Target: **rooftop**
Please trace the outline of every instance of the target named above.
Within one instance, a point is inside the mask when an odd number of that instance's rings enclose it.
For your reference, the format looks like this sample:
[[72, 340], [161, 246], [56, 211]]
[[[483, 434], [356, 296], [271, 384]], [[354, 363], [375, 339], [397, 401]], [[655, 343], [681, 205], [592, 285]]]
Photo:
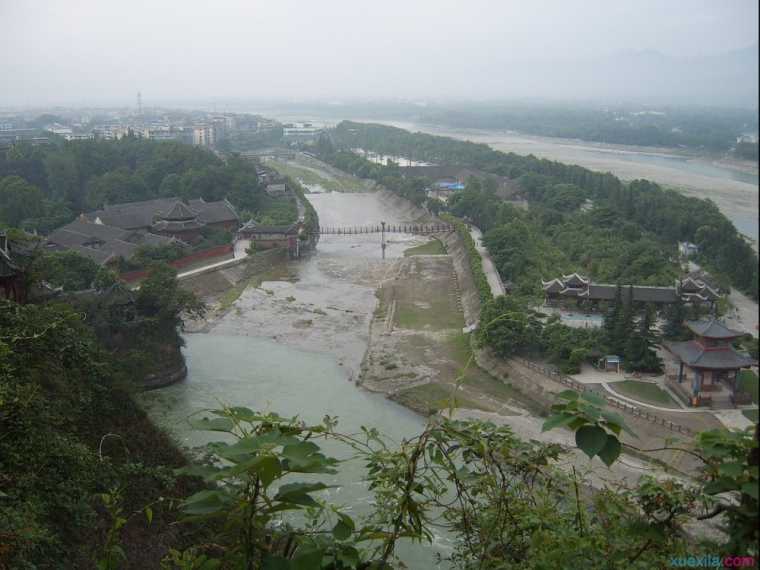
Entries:
[[714, 318], [713, 319], [698, 321], [686, 321], [686, 326], [696, 335], [702, 337], [714, 339], [731, 339], [744, 336], [745, 333], [727, 328], [724, 324]]
[[665, 342], [664, 346], [681, 361], [691, 367], [704, 369], [723, 370], [730, 370], [748, 367], [758, 364], [755, 360], [747, 356], [737, 353], [730, 345], [718, 350], [705, 348], [693, 340], [683, 342]]

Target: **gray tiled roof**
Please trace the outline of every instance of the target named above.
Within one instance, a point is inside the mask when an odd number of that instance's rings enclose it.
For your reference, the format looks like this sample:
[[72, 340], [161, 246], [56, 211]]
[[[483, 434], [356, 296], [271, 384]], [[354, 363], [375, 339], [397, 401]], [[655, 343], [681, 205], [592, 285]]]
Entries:
[[113, 239], [125, 239], [129, 233], [122, 229], [115, 227], [78, 220], [75, 220], [68, 224], [57, 229], [48, 236], [48, 241], [58, 245], [70, 247], [76, 245], [80, 245], [94, 241], [105, 241]]
[[161, 198], [152, 200], [111, 205], [106, 205], [103, 209], [86, 214], [87, 218], [93, 220], [98, 218], [106, 225], [127, 229], [136, 229], [149, 227], [160, 213], [168, 210], [179, 200], [176, 198]]
[[686, 321], [686, 325], [695, 335], [708, 338], [721, 339], [729, 339], [744, 336], [745, 333], [727, 328], [724, 324], [714, 318], [701, 321]]
[[246, 233], [269, 234], [287, 234], [294, 235], [298, 233], [298, 223], [295, 223], [288, 225], [273, 226], [259, 225], [255, 221], [251, 220], [240, 229], [241, 232]]
[[161, 220], [174, 221], [194, 220], [199, 215], [182, 202], [177, 200], [165, 213], [160, 214]]
[[704, 350], [699, 344], [694, 341], [687, 341], [685, 342], [665, 342], [664, 347], [686, 364], [692, 367], [698, 368], [723, 370], [728, 369], [733, 369], [752, 366], [758, 363], [751, 358], [738, 353], [729, 345], [725, 349], [719, 350]]
[[201, 199], [189, 201], [190, 207], [197, 212], [200, 220], [205, 223], [210, 224], [232, 221], [238, 221], [239, 218], [233, 207], [226, 200], [211, 202], [206, 202]]
[[226, 200], [207, 202], [201, 199], [194, 199], [189, 202], [189, 207], [176, 198], [172, 197], [113, 205], [107, 205], [103, 209], [88, 213], [86, 217], [93, 221], [99, 218], [103, 224], [124, 229], [131, 229], [148, 228], [160, 217], [173, 216], [177, 213], [172, 211], [178, 207], [186, 218], [196, 213], [200, 221], [211, 224], [228, 221], [238, 221], [238, 215]]
[[[638, 302], [669, 303], [675, 302], [677, 298], [675, 288], [671, 287], [641, 286], [633, 286], [633, 301]], [[584, 294], [578, 295], [586, 298], [600, 300], [612, 300], [615, 298], [617, 285], [607, 284], [591, 284], [588, 288], [588, 294]], [[630, 294], [628, 286], [622, 286], [621, 290], [622, 300], [627, 301]]]

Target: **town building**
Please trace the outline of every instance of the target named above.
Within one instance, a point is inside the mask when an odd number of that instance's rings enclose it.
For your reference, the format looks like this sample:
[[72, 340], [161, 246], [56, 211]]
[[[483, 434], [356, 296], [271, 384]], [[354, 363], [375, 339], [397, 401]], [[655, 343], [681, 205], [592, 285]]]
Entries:
[[678, 250], [681, 257], [687, 258], [691, 257], [699, 253], [699, 248], [696, 244], [689, 242], [678, 242]]
[[[650, 303], [661, 306], [674, 303], [679, 299], [685, 303], [692, 304], [705, 304], [713, 308], [720, 297], [720, 293], [702, 281], [687, 277], [676, 281], [673, 287], [657, 286], [621, 285], [621, 295], [624, 302], [629, 302], [632, 294], [632, 301], [636, 303]], [[579, 305], [609, 302], [615, 299], [618, 285], [614, 284], [594, 283], [588, 278], [575, 273], [546, 281], [542, 281], [546, 305], [553, 305], [573, 299]]]
[[746, 355], [738, 353], [732, 344], [735, 339], [742, 337], [745, 333], [729, 329], [717, 319], [713, 318], [708, 320], [696, 321], [686, 321], [685, 326], [695, 335], [693, 340], [681, 342], [666, 342], [662, 345], [674, 357], [678, 367], [677, 374], [668, 374], [668, 384], [693, 406], [730, 403], [732, 405], [751, 403], [751, 397], [738, 389], [737, 376], [741, 369], [757, 365], [757, 361]]
[[197, 212], [191, 209], [181, 201], [176, 201], [169, 210], [158, 215], [158, 219], [151, 225], [151, 231], [156, 234], [174, 238], [190, 244], [196, 243], [202, 239], [201, 230], [205, 224], [199, 221], [199, 216]]
[[251, 241], [254, 249], [262, 249], [287, 248], [291, 257], [298, 257], [300, 254], [300, 240], [303, 230], [303, 224], [299, 221], [289, 225], [263, 225], [259, 224], [252, 219], [240, 228], [238, 235], [240, 239], [247, 239]]
[[94, 134], [90, 133], [69, 133], [71, 134], [66, 134], [62, 137], [68, 141], [76, 141], [91, 140], [95, 138]]
[[288, 123], [283, 125], [283, 137], [287, 139], [296, 140], [308, 140], [315, 139], [324, 132], [324, 129], [315, 126], [311, 123], [306, 122], [302, 123]]
[[78, 253], [100, 265], [106, 265], [122, 259], [127, 260], [131, 258], [140, 246], [153, 246], [170, 245], [176, 241], [172, 238], [140, 230], [128, 230], [87, 221], [81, 218], [53, 231], [47, 238], [46, 249], [50, 251], [61, 251], [70, 250]]
[[193, 144], [197, 146], [212, 147], [216, 144], [216, 132], [213, 125], [198, 125], [193, 128]]
[[[174, 205], [181, 200], [175, 197], [110, 205], [105, 205], [103, 209], [84, 214], [85, 219], [97, 223], [122, 229], [150, 231], [154, 223], [171, 210]], [[188, 201], [188, 206], [197, 216], [199, 223], [212, 228], [235, 232], [239, 225], [239, 217], [233, 206], [226, 200], [207, 202], [201, 198]]]
[[207, 202], [200, 198], [191, 200], [186, 204], [175, 198], [162, 198], [153, 200], [112, 205], [106, 205], [103, 209], [83, 214], [76, 220], [52, 232], [47, 240], [47, 249], [52, 250], [73, 250], [101, 265], [112, 263], [121, 258], [127, 260], [132, 257], [140, 246], [161, 246], [175, 243], [190, 244], [198, 242], [205, 227], [234, 233], [238, 229], [239, 219], [235, 210], [227, 200]]

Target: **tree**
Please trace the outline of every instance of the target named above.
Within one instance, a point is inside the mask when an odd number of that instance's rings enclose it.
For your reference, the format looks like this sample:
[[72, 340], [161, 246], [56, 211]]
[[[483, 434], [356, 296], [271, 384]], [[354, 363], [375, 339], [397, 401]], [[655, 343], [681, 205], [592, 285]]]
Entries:
[[72, 250], [48, 253], [39, 256], [33, 261], [31, 271], [35, 278], [57, 287], [62, 287], [64, 291], [78, 291], [91, 288], [101, 269], [94, 261]]
[[623, 311], [622, 288], [619, 282], [616, 287], [615, 296], [611, 304], [609, 305], [603, 321], [604, 341], [606, 346], [612, 350], [618, 345], [616, 333], [618, 324]]
[[42, 216], [44, 211], [43, 206], [43, 196], [40, 190], [19, 176], [8, 176], [0, 179], [0, 225], [5, 225], [13, 227], [20, 227], [22, 222], [27, 219]]
[[665, 311], [666, 320], [663, 331], [663, 337], [669, 340], [684, 340], [689, 334], [683, 323], [687, 318], [687, 313], [686, 308], [682, 300], [679, 296], [675, 302], [667, 307]]
[[141, 284], [136, 299], [136, 306], [139, 314], [158, 323], [160, 329], [164, 331], [168, 329], [174, 330], [182, 324], [180, 317], [181, 313], [185, 312], [191, 316], [202, 316], [206, 310], [204, 304], [197, 299], [194, 294], [179, 287], [176, 277], [177, 273], [175, 269], [164, 263], [159, 263], [152, 266], [148, 276]]
[[512, 296], [499, 296], [486, 304], [481, 311], [479, 329], [479, 335], [480, 341], [491, 348], [502, 357], [509, 357], [521, 351], [537, 345], [541, 329], [541, 323], [534, 311], [524, 309]]
[[639, 323], [638, 329], [630, 335], [627, 341], [625, 349], [624, 366], [627, 371], [660, 372], [662, 369], [662, 361], [655, 351], [656, 343], [656, 338], [653, 328], [653, 324], [655, 313], [654, 308], [649, 304], [645, 309]]
[[627, 342], [633, 331], [634, 327], [634, 312], [633, 287], [629, 285], [627, 295], [614, 327], [614, 335], [613, 340], [614, 344], [610, 346], [610, 350], [615, 353], [621, 355], [625, 352]]

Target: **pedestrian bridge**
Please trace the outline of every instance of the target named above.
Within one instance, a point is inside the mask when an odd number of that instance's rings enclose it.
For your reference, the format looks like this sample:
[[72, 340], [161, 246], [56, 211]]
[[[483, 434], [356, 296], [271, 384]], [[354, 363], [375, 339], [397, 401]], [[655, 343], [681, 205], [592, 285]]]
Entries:
[[454, 225], [441, 223], [435, 224], [415, 224], [403, 223], [399, 224], [385, 223], [380, 223], [375, 225], [347, 226], [320, 226], [316, 232], [320, 235], [346, 235], [369, 234], [399, 233], [414, 234], [429, 234], [450, 232], [455, 230]]

